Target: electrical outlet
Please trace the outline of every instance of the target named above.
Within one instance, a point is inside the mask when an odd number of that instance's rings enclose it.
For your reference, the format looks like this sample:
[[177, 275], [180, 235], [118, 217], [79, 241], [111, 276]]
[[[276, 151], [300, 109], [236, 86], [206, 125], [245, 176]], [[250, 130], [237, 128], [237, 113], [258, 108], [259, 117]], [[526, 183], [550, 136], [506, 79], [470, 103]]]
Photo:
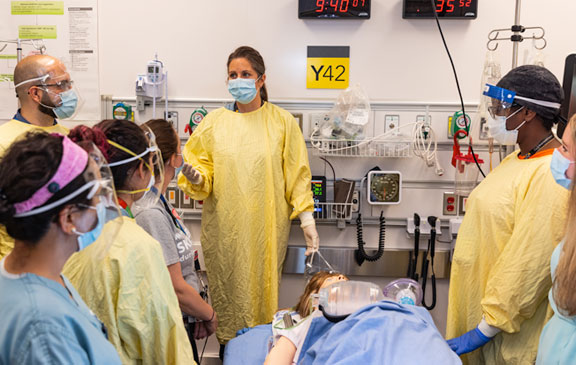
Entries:
[[455, 193], [451, 192], [444, 192], [443, 197], [443, 215], [447, 216], [448, 215], [457, 215], [458, 213], [458, 197]]
[[385, 115], [385, 132], [393, 132], [393, 134], [398, 135], [399, 133], [400, 122], [399, 115]]
[[479, 139], [482, 140], [488, 140], [489, 138], [489, 129], [488, 127], [486, 118], [482, 117], [480, 123], [480, 130]]
[[352, 213], [356, 213], [359, 212], [360, 198], [360, 193], [358, 190], [354, 190], [352, 198], [352, 206], [351, 211]]

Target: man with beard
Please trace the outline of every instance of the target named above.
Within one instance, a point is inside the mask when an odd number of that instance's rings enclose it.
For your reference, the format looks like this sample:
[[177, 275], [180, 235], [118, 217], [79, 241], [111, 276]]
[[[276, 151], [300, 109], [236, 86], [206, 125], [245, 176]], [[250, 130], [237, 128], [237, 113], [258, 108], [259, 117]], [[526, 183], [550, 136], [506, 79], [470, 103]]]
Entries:
[[[40, 130], [52, 133], [68, 134], [68, 129], [57, 122], [56, 118], [63, 119], [73, 116], [77, 108], [78, 98], [72, 82], [64, 64], [56, 58], [46, 55], [33, 55], [22, 59], [17, 65], [14, 72], [14, 82], [17, 96], [21, 106], [11, 121], [0, 125], [0, 158], [11, 144], [21, 136], [32, 130]], [[4, 226], [0, 226], [0, 259], [5, 256], [12, 250], [14, 242], [7, 234]]]

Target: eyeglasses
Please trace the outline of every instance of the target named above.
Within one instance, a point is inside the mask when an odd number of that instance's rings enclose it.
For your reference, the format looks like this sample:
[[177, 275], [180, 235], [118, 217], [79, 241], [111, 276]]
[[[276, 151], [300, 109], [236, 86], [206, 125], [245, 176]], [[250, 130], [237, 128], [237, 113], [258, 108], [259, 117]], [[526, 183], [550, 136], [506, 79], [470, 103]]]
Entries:
[[49, 84], [32, 85], [40, 88], [43, 87], [54, 87], [64, 91], [68, 90], [72, 88], [74, 84], [74, 80], [64, 80]]
[[510, 110], [515, 107], [519, 107], [521, 105], [514, 103], [508, 106], [507, 106], [501, 103], [497, 104], [499, 105], [492, 106], [488, 106], [488, 109], [487, 107], [489, 113], [492, 118], [496, 118], [498, 116], [505, 116], [506, 114], [506, 110]]

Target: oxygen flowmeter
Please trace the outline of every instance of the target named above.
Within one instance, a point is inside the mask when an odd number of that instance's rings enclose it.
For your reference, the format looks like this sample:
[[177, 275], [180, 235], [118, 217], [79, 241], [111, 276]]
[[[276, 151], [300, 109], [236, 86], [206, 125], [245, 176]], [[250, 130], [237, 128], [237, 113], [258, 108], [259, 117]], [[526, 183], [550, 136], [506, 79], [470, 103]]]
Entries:
[[[471, 120], [469, 116], [461, 111], [456, 111], [453, 116], [449, 117], [448, 134], [448, 138], [453, 138], [458, 133], [458, 139], [462, 139], [466, 137], [469, 133]], [[459, 133], [457, 132], [462, 130], [466, 132], [466, 134]]]

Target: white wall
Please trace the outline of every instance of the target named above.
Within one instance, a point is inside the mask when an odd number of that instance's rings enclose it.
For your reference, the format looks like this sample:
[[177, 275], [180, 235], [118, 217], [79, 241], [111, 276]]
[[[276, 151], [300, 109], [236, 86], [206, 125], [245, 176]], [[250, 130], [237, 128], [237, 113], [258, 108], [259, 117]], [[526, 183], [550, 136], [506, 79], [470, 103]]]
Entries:
[[[351, 50], [351, 83], [360, 82], [373, 100], [400, 101], [454, 101], [458, 98], [451, 69], [434, 21], [401, 19], [402, 0], [372, 0], [372, 14], [370, 20], [301, 20], [297, 18], [297, 0], [270, 0], [170, 1], [160, 3], [150, 0], [125, 0], [120, 1], [100, 1], [100, 84], [102, 93], [125, 97], [134, 95], [134, 81], [136, 74], [144, 72], [146, 63], [157, 52], [170, 74], [169, 95], [174, 98], [228, 98], [224, 82], [226, 74], [225, 64], [228, 54], [239, 45], [252, 45], [262, 53], [267, 65], [269, 93], [272, 99], [333, 98], [338, 92], [327, 90], [306, 90], [305, 85], [306, 45], [349, 45]], [[459, 74], [465, 101], [478, 101], [480, 74], [486, 50], [487, 33], [492, 29], [510, 27], [514, 19], [514, 0], [500, 1], [479, 1], [478, 18], [474, 20], [450, 20], [441, 22]], [[574, 51], [571, 31], [567, 25], [572, 23], [576, 3], [559, 0], [539, 1], [523, 1], [521, 24], [528, 26], [540, 25], [546, 29], [548, 66], [558, 77], [562, 77], [564, 58]], [[505, 71], [511, 67], [511, 42], [502, 42], [499, 48], [502, 52]], [[521, 44], [521, 56], [530, 43], [526, 41]]]

